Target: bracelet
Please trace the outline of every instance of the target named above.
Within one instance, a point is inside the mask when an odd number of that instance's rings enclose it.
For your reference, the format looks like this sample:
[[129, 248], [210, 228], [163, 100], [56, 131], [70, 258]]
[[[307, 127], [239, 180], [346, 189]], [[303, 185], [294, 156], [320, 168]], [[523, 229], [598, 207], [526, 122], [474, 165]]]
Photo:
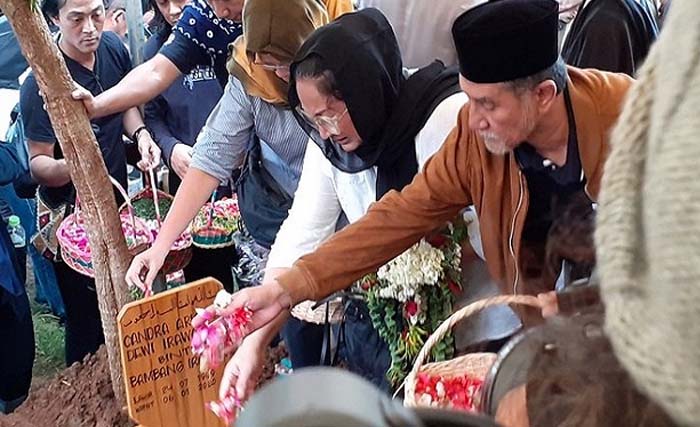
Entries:
[[143, 125], [141, 126], [135, 130], [132, 136], [132, 141], [137, 142], [138, 142], [138, 138], [140, 134], [140, 133], [144, 131], [149, 132], [149, 136], [150, 135], [150, 131], [148, 129], [145, 125]]

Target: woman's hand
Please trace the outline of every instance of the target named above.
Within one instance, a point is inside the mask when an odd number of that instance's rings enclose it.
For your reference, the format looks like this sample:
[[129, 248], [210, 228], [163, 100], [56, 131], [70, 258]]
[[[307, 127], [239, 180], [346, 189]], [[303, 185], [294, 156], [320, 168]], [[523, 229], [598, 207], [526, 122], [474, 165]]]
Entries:
[[260, 378], [263, 369], [266, 352], [266, 346], [260, 346], [256, 340], [246, 339], [240, 346], [226, 365], [221, 382], [219, 392], [220, 399], [224, 398], [230, 388], [235, 388], [236, 396], [242, 401], [247, 400], [254, 390]]
[[147, 296], [151, 294], [152, 284], [157, 274], [163, 265], [167, 252], [163, 253], [159, 252], [154, 246], [134, 258], [126, 274], [126, 281], [129, 287], [135, 286], [143, 290]]
[[[277, 281], [273, 280], [258, 286], [244, 289], [233, 294], [230, 302], [226, 307], [222, 307], [215, 305], [210, 306], [205, 309], [206, 313], [199, 314], [192, 320], [192, 324], [195, 328], [203, 323], [207, 319], [214, 317], [229, 315], [235, 313], [238, 309], [246, 307], [252, 311], [252, 316], [251, 321], [247, 326], [247, 333], [249, 334], [271, 323], [283, 312], [291, 307], [292, 300], [288, 293], [279, 285]], [[134, 266], [133, 262], [129, 272]]]

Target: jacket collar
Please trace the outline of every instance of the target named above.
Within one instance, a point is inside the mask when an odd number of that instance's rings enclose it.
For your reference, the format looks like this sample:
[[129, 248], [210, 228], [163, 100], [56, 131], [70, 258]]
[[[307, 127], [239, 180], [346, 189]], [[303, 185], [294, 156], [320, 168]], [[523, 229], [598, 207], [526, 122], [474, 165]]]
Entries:
[[584, 174], [587, 180], [586, 192], [593, 200], [597, 199], [603, 167], [606, 145], [605, 140], [608, 136], [608, 130], [609, 124], [607, 118], [601, 117], [600, 111], [579, 70], [568, 67], [569, 78], [568, 84], [577, 130], [578, 147]]

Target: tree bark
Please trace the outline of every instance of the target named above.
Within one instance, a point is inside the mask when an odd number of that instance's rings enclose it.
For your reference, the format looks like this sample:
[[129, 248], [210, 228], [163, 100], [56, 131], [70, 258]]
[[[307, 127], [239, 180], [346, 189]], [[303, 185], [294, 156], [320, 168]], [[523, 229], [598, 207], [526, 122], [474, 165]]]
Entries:
[[14, 30], [25, 57], [32, 68], [45, 102], [52, 125], [69, 167], [71, 178], [79, 196], [91, 246], [98, 300], [109, 359], [111, 379], [117, 401], [125, 406], [125, 394], [121, 371], [117, 323], [117, 312], [130, 300], [124, 278], [131, 259], [122, 232], [112, 185], [108, 177], [106, 167], [86, 113], [82, 103], [71, 98], [73, 82], [57, 45], [52, 39], [46, 23], [37, 6], [31, 6], [32, 0], [0, 0], [0, 7], [7, 17]]

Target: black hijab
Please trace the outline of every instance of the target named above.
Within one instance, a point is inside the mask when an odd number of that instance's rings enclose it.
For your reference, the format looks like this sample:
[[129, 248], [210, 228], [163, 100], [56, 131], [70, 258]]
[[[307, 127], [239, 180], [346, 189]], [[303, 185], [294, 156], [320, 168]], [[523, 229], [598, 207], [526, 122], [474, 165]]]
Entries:
[[635, 0], [593, 0], [581, 4], [582, 9], [571, 24], [572, 26], [562, 48], [562, 56], [567, 64], [581, 68], [595, 68], [606, 71], [624, 73], [634, 77], [658, 34], [658, 27], [652, 12], [643, 4]]
[[312, 56], [318, 57], [323, 67], [333, 73], [339, 90], [363, 144], [350, 154], [330, 140], [325, 140], [295, 111], [296, 118], [334, 167], [348, 173], [356, 173], [377, 165], [376, 199], [378, 199], [391, 189], [400, 190], [412, 180], [418, 170], [415, 146], [415, 138], [437, 105], [447, 97], [459, 91], [457, 67], [447, 69], [438, 61], [419, 70], [408, 78], [404, 77], [399, 47], [390, 24], [377, 9], [369, 8], [358, 12], [346, 14], [329, 24], [316, 30], [300, 48], [291, 66], [289, 101], [292, 109], [299, 105], [294, 74], [297, 64]]

